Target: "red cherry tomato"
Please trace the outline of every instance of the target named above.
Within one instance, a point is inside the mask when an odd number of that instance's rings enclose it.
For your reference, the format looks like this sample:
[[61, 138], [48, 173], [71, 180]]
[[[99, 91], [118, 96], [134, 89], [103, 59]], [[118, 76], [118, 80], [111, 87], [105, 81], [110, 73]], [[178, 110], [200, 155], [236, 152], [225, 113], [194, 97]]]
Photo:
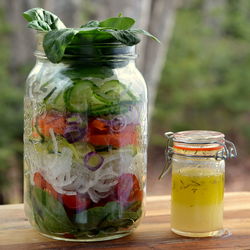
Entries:
[[143, 196], [143, 192], [140, 188], [140, 185], [138, 179], [134, 174], [126, 173], [124, 174], [122, 174], [118, 179], [118, 183], [116, 186], [116, 190], [118, 199], [121, 203], [125, 203], [125, 204], [130, 202], [141, 201]]
[[89, 198], [81, 197], [80, 197], [76, 195], [68, 195], [64, 194], [63, 196], [62, 194], [62, 201], [63, 205], [67, 207], [68, 209], [73, 210], [77, 210], [77, 211], [86, 209], [90, 206], [90, 202], [91, 203]]
[[95, 119], [90, 121], [88, 127], [88, 131], [86, 140], [90, 143], [94, 145], [101, 146], [112, 145], [112, 146], [117, 148], [128, 145], [137, 145], [138, 143], [138, 134], [137, 130], [136, 125], [132, 124], [128, 124], [122, 131], [119, 131], [119, 124], [115, 124], [118, 126], [117, 131], [118, 132], [114, 132], [114, 130], [111, 130], [110, 126], [107, 121], [98, 119]]
[[36, 186], [44, 190], [45, 190], [50, 193], [53, 197], [57, 199], [59, 195], [52, 186], [51, 184], [47, 182], [41, 174], [42, 173], [36, 172], [34, 175], [34, 182]]

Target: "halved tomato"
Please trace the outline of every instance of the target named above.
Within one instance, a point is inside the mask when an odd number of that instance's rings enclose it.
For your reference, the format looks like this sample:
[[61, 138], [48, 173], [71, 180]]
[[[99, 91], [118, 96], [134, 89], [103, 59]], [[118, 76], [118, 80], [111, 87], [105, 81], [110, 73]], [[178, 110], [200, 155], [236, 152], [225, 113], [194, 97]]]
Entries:
[[66, 127], [66, 119], [64, 115], [58, 112], [54, 111], [50, 111], [41, 115], [41, 116], [37, 118], [37, 126], [41, 134], [42, 134], [45, 136], [50, 136], [50, 129], [53, 129], [54, 133], [57, 134], [63, 134]]
[[56, 199], [58, 199], [59, 193], [55, 191], [55, 190], [50, 183], [47, 182], [41, 174], [42, 173], [36, 172], [34, 175], [34, 182], [36, 186], [48, 192]]
[[62, 194], [62, 201], [63, 205], [67, 207], [69, 209], [79, 211], [84, 210], [88, 208], [89, 208], [91, 202], [89, 198], [83, 197], [81, 197], [77, 195], [68, 195], [64, 194], [63, 196]]
[[140, 185], [138, 179], [134, 174], [128, 173], [124, 173], [118, 178], [118, 182], [116, 186], [117, 199], [122, 203], [124, 204], [137, 201], [141, 201], [143, 197], [143, 190], [140, 189]]
[[52, 186], [51, 184], [47, 182], [41, 174], [42, 173], [36, 172], [34, 175], [34, 182], [36, 186], [48, 192], [56, 199], [62, 203], [67, 209], [76, 211], [80, 211], [88, 208], [89, 207], [91, 202], [89, 198], [87, 197], [82, 196], [78, 195], [71, 195], [61, 194], [57, 192], [56, 191]]

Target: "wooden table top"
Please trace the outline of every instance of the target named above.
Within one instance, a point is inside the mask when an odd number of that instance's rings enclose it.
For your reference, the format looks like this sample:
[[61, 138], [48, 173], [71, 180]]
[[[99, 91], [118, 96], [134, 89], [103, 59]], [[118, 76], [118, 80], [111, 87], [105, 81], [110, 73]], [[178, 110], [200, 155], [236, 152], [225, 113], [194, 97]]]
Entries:
[[170, 196], [152, 196], [147, 198], [147, 209], [146, 216], [140, 225], [133, 234], [117, 240], [89, 243], [82, 243], [58, 241], [44, 237], [32, 229], [24, 214], [23, 208], [23, 204], [9, 205], [4, 205], [0, 206], [0, 250], [10, 249], [12, 250], [51, 249], [127, 249], [186, 249], [250, 249], [250, 192], [225, 193], [224, 226], [229, 229], [232, 235], [225, 237], [203, 238], [187, 238], [176, 235], [170, 231]]

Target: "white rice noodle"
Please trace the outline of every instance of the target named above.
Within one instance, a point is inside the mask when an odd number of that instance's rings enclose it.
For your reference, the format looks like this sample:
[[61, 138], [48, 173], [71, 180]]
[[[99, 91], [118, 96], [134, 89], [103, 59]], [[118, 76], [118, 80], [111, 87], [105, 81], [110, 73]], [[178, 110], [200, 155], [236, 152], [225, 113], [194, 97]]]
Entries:
[[55, 135], [53, 130], [51, 128], [50, 133], [53, 143], [54, 154], [49, 154], [46, 152], [38, 152], [35, 147], [31, 144], [31, 149], [26, 151], [31, 153], [27, 155], [27, 157], [32, 167], [32, 184], [33, 182], [33, 174], [36, 172], [40, 172], [43, 176], [53, 187], [58, 192], [64, 194], [83, 194], [88, 193], [92, 201], [96, 203], [101, 199], [107, 197], [110, 193], [111, 189], [117, 184], [118, 177], [123, 173], [136, 173], [139, 177], [142, 170], [138, 161], [142, 160], [140, 156], [136, 163], [131, 151], [131, 150], [116, 153], [109, 156], [105, 156], [103, 164], [97, 171], [91, 171], [82, 164], [72, 161], [73, 154], [70, 148], [63, 147], [60, 154], [58, 151], [58, 146]]
[[69, 185], [63, 188], [66, 190], [74, 190], [78, 193], [83, 194], [87, 192], [93, 202], [98, 202], [102, 198], [108, 197], [110, 189], [117, 184], [117, 180], [120, 174], [119, 172], [120, 166], [120, 159], [121, 159], [119, 154], [115, 154], [105, 158], [103, 165], [97, 171], [92, 171], [80, 164], [73, 167], [71, 173], [76, 179]]
[[96, 189], [90, 188], [88, 192], [89, 195], [92, 201], [96, 203], [97, 203], [100, 199], [105, 198], [110, 194], [108, 192], [104, 193], [100, 193], [95, 190]]
[[73, 153], [69, 148], [65, 147], [62, 148], [61, 153], [58, 153], [58, 146], [55, 135], [53, 129], [50, 129], [49, 131], [53, 142], [54, 154], [49, 154], [45, 151], [39, 152], [36, 150], [35, 146], [31, 144], [31, 148], [26, 151], [31, 153], [26, 157], [29, 159], [31, 168], [31, 183], [34, 184], [33, 178], [35, 172], [40, 172], [48, 183], [50, 183], [57, 192], [61, 193], [65, 193], [63, 187], [72, 183], [77, 177], [71, 176], [72, 157]]
[[53, 143], [55, 155], [56, 154], [58, 153], [58, 146], [54, 132], [55, 131], [51, 128], [50, 127], [49, 132]]
[[42, 172], [44, 177], [48, 182], [52, 184], [55, 189], [60, 192], [64, 186], [71, 184], [75, 179], [75, 177], [71, 177], [71, 173], [72, 157], [72, 152], [69, 148], [63, 147], [61, 153], [44, 155], [43, 159], [44, 161]]

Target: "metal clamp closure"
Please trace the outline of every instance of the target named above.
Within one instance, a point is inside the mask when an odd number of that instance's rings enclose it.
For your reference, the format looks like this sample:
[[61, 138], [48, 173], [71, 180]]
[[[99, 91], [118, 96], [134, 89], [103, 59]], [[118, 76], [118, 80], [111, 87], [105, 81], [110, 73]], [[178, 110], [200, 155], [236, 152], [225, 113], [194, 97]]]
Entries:
[[[159, 175], [159, 179], [163, 178], [170, 170], [171, 169], [172, 157], [174, 154], [176, 155], [193, 158], [213, 158], [219, 161], [220, 160], [224, 160], [228, 158], [233, 158], [237, 157], [237, 151], [235, 146], [231, 141], [225, 140], [225, 143], [221, 143], [216, 141], [207, 143], [199, 143], [201, 144], [215, 144], [215, 143], [220, 145], [224, 148], [213, 155], [197, 155], [183, 154], [175, 152], [174, 153], [173, 145], [173, 141], [174, 133], [172, 132], [167, 132], [164, 134], [167, 138], [167, 145], [165, 151], [165, 155], [166, 163], [160, 176]], [[198, 143], [188, 142], [176, 141], [175, 139], [175, 142], [179, 142], [187, 144], [198, 144]]]
[[235, 146], [231, 141], [227, 140], [226, 139], [224, 144], [218, 143], [223, 146], [223, 150], [217, 152], [215, 156], [215, 159], [218, 160], [224, 160], [230, 158], [236, 158], [237, 156], [237, 151]]
[[167, 138], [167, 145], [165, 151], [165, 155], [166, 163], [163, 169], [161, 175], [160, 173], [159, 179], [161, 179], [169, 172], [171, 168], [172, 156], [174, 154], [174, 150], [173, 149], [171, 145], [170, 147], [170, 142], [172, 146], [173, 142], [173, 138], [174, 134], [173, 132], [167, 132], [164, 134]]

